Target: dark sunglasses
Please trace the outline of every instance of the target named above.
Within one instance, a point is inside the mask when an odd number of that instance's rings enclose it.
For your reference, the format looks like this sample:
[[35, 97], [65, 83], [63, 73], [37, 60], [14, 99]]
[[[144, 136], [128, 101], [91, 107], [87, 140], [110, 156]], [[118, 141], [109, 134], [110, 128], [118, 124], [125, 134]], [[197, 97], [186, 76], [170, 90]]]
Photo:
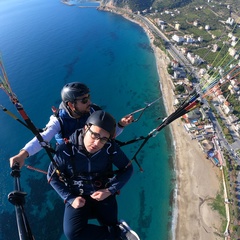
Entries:
[[75, 101], [79, 101], [84, 104], [86, 104], [90, 99], [90, 93], [88, 96], [81, 99], [75, 99]]

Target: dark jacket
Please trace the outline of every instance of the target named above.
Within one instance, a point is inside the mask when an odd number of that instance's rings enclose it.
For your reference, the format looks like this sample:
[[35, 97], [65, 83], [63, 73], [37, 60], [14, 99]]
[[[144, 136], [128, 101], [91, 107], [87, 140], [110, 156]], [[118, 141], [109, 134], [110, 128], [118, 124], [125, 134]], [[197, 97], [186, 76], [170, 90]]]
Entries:
[[[82, 134], [82, 130], [77, 130], [70, 138], [71, 144], [64, 144], [60, 145], [54, 158], [58, 166], [58, 170], [67, 178], [68, 184], [62, 182], [56, 172], [52, 174], [55, 169], [52, 163], [50, 164], [47, 177], [51, 185], [64, 201], [68, 202], [71, 204], [76, 197], [80, 195], [89, 195], [98, 190], [108, 188], [111, 193], [114, 194], [122, 188], [129, 180], [133, 172], [133, 166], [129, 160], [114, 140], [106, 143], [104, 147], [94, 154], [89, 154], [85, 149], [82, 142], [83, 138]], [[109, 181], [108, 177], [112, 164], [119, 170]]]

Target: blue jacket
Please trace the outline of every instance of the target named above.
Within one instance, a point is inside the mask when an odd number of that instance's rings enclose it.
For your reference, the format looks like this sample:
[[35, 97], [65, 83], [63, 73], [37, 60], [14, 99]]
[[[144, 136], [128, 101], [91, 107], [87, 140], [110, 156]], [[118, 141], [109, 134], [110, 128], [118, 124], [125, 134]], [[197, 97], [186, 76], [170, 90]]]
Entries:
[[[50, 183], [55, 190], [66, 203], [66, 201], [71, 204], [76, 197], [80, 195], [90, 195], [94, 192], [100, 189], [108, 189], [113, 195], [122, 188], [129, 180], [133, 172], [133, 167], [130, 161], [117, 144], [113, 141], [106, 143], [104, 147], [94, 154], [89, 154], [84, 148], [82, 140], [82, 130], [77, 130], [70, 138], [71, 143], [60, 145], [54, 158], [58, 166], [58, 170], [66, 176], [69, 184], [63, 183], [55, 171], [55, 168], [51, 162], [49, 167], [47, 176]], [[109, 166], [115, 165], [120, 171], [118, 172], [109, 180], [107, 175], [109, 174]]]
[[90, 109], [90, 113], [87, 113], [79, 118], [73, 118], [63, 104], [61, 104], [60, 107], [59, 111], [55, 114], [58, 119], [59, 122], [61, 127], [61, 131], [57, 134], [56, 133], [55, 138], [58, 144], [60, 144], [64, 143], [63, 137], [64, 138], [69, 138], [74, 132], [76, 130], [84, 127], [85, 123], [88, 118], [93, 112], [102, 109], [96, 105], [92, 104]]

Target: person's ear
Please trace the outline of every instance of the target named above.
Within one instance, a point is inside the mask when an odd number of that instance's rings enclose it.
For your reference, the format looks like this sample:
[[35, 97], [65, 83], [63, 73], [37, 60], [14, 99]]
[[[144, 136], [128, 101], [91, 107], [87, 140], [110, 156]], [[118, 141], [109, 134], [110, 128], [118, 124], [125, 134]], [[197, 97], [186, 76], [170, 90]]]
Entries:
[[75, 109], [74, 104], [70, 102], [67, 103], [67, 104], [70, 109], [73, 110]]

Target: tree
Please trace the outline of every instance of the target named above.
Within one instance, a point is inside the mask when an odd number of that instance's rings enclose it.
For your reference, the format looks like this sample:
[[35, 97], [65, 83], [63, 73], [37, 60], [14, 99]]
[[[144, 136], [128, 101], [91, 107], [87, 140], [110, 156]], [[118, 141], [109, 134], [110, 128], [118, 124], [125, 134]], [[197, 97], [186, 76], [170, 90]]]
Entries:
[[185, 90], [184, 86], [182, 85], [177, 85], [176, 87], [176, 91], [179, 93], [183, 93]]

